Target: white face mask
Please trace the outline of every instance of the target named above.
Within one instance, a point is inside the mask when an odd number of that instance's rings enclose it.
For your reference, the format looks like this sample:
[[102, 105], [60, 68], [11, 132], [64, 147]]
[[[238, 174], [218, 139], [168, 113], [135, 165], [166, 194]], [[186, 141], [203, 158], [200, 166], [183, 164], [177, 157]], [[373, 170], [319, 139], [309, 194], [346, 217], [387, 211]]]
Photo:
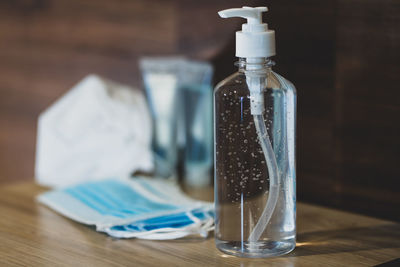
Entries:
[[151, 151], [151, 118], [144, 95], [138, 90], [124, 85], [107, 80], [95, 75], [89, 75], [72, 88], [49, 107], [39, 115], [38, 127], [35, 172], [36, 181], [40, 184], [59, 188], [91, 180], [98, 180], [114, 176], [121, 177], [126, 176], [138, 170], [145, 172], [151, 171], [153, 167], [153, 161]]
[[97, 231], [105, 232], [114, 237], [123, 238], [130, 238], [135, 237], [145, 239], [163, 240], [180, 238], [190, 235], [199, 235], [205, 238], [213, 227], [213, 204], [208, 202], [196, 201], [185, 196], [179, 189], [177, 185], [164, 180], [140, 178], [127, 179], [111, 179], [94, 182], [89, 182], [66, 188], [45, 193], [38, 197], [39, 201], [67, 217], [82, 223], [96, 226]]

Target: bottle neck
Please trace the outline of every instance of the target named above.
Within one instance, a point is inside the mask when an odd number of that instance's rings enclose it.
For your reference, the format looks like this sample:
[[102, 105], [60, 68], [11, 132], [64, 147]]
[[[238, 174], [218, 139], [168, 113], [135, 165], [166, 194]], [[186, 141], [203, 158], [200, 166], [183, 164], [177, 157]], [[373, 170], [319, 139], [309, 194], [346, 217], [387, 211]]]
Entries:
[[248, 72], [265, 72], [267, 73], [271, 71], [271, 67], [275, 65], [275, 62], [270, 58], [239, 58], [239, 60], [234, 64], [238, 67], [238, 71], [243, 73]]

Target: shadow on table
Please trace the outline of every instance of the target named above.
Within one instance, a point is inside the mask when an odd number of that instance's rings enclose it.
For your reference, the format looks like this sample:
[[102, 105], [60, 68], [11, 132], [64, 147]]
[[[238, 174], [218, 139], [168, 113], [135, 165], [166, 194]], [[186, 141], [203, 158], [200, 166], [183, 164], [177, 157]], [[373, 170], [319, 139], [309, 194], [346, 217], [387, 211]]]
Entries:
[[304, 233], [299, 233], [297, 240], [296, 249], [285, 257], [292, 257], [314, 255], [335, 253], [360, 251], [376, 249], [391, 248], [400, 248], [400, 225], [396, 224], [385, 224], [382, 225], [367, 227], [349, 228], [341, 230], [320, 231]]

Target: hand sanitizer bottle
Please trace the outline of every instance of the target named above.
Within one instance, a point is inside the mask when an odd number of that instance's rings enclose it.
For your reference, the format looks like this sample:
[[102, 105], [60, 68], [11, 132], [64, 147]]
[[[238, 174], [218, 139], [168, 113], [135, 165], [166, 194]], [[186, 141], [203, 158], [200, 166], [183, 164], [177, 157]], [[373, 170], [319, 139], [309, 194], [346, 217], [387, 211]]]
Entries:
[[267, 257], [285, 254], [293, 250], [295, 246], [296, 230], [295, 218], [296, 206], [295, 183], [295, 144], [296, 92], [292, 83], [271, 70], [274, 63], [270, 58], [275, 55], [275, 34], [273, 30], [268, 29], [268, 25], [262, 22], [262, 12], [268, 11], [266, 7], [243, 7], [220, 11], [219, 15], [224, 18], [239, 17], [247, 19], [247, 23], [242, 25], [242, 31], [236, 32], [236, 56], [240, 58], [237, 64], [239, 70], [218, 84], [214, 92], [215, 154], [215, 236], [217, 248], [226, 253], [244, 257]]

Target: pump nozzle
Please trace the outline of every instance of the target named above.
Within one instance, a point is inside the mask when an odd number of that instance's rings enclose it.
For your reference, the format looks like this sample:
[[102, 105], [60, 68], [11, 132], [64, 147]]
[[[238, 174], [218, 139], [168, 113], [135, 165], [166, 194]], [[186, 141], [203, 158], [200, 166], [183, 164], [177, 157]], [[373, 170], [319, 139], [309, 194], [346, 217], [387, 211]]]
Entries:
[[223, 18], [239, 17], [247, 19], [247, 23], [242, 25], [242, 31], [236, 31], [236, 56], [244, 58], [266, 58], [275, 55], [275, 32], [268, 29], [268, 24], [262, 22], [262, 13], [268, 11], [268, 7], [249, 7], [245, 6], [241, 8], [233, 8], [220, 11], [217, 13]]
[[242, 8], [233, 8], [220, 11], [218, 13], [222, 18], [241, 17], [247, 19], [247, 23], [250, 24], [262, 24], [262, 13], [268, 11], [268, 7], [248, 7], [246, 6]]

